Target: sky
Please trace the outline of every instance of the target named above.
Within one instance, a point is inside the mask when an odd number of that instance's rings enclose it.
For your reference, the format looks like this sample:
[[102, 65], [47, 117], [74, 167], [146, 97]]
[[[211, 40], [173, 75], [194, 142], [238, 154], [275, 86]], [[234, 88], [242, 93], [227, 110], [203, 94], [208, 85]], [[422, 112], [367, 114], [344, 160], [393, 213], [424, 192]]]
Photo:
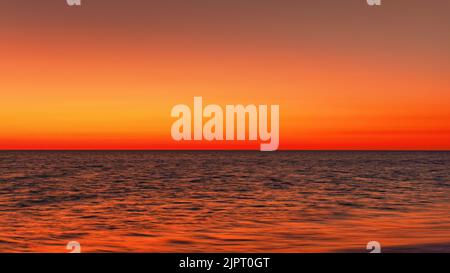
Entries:
[[64, 0], [0, 0], [0, 149], [258, 149], [259, 144], [251, 142], [174, 142], [169, 131], [174, 120], [169, 114], [175, 104], [193, 104], [193, 96], [202, 96], [205, 104], [280, 104], [280, 149], [395, 150], [450, 150], [450, 1], [384, 0], [379, 7], [368, 6], [364, 0], [333, 1], [241, 0], [107, 0], [82, 0], [82, 7], [68, 7]]

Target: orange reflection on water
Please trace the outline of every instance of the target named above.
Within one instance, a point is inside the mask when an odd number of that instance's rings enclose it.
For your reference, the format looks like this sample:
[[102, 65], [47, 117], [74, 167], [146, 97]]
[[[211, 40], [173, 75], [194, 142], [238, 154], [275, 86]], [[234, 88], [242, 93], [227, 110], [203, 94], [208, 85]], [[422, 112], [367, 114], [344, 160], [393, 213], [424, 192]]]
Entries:
[[66, 245], [69, 241], [81, 242], [82, 252], [331, 252], [348, 251], [365, 252], [368, 241], [380, 241], [383, 251], [450, 251], [450, 214], [448, 176], [449, 153], [429, 152], [280, 152], [272, 154], [253, 152], [4, 152], [0, 153], [0, 210], [0, 252], [67, 252]]

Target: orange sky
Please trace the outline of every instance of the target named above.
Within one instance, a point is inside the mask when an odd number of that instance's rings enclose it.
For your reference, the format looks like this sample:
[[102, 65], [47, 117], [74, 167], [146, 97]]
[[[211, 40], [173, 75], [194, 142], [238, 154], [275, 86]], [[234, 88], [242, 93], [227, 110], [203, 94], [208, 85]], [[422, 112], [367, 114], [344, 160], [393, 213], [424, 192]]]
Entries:
[[258, 143], [199, 142], [182, 144], [171, 140], [170, 130], [173, 120], [170, 116], [171, 107], [180, 103], [192, 105], [194, 96], [202, 96], [205, 104], [280, 104], [280, 149], [450, 149], [450, 22], [448, 1], [385, 1], [381, 7], [369, 7], [362, 1], [300, 1], [293, 3], [263, 0], [252, 6], [246, 1], [135, 1], [84, 1], [82, 7], [67, 7], [64, 1], [48, 1], [1, 1], [0, 6], [0, 149], [258, 149]]

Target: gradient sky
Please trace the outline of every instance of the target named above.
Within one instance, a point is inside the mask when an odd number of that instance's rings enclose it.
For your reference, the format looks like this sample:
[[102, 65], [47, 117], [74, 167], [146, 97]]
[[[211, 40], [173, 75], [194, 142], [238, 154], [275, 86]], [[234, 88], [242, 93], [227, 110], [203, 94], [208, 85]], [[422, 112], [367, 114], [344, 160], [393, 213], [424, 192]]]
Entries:
[[381, 7], [369, 7], [364, 0], [333, 1], [317, 0], [300, 1], [260, 0], [83, 0], [82, 7], [68, 7], [64, 0], [0, 0], [0, 149], [109, 149], [260, 148], [257, 143], [177, 143], [171, 139], [170, 128], [174, 120], [169, 116], [172, 106], [182, 103], [192, 105], [194, 96], [203, 96], [204, 104], [280, 104], [280, 149], [450, 149], [450, 1], [384, 0]]

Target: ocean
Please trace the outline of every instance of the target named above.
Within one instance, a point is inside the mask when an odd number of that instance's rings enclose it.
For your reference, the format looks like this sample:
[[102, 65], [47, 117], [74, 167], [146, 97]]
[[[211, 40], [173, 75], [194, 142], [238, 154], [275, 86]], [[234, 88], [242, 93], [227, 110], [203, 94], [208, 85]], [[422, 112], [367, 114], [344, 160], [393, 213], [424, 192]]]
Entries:
[[0, 151], [0, 252], [68, 252], [65, 245], [70, 241], [80, 242], [82, 252], [345, 252], [367, 252], [366, 245], [370, 240], [379, 242], [383, 251], [411, 252], [450, 251], [450, 152], [319, 151], [281, 151], [270, 153], [251, 151]]

